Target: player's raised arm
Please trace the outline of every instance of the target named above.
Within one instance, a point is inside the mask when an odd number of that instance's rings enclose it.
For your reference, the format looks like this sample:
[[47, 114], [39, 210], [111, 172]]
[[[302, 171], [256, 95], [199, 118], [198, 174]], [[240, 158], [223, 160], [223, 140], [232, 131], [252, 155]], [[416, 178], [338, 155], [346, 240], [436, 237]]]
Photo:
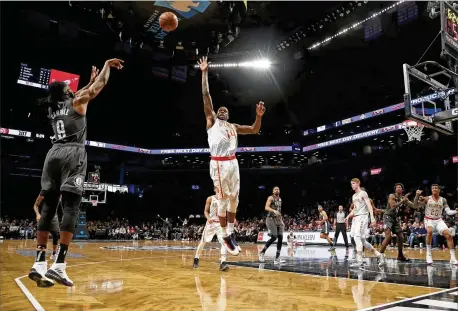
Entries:
[[234, 124], [236, 128], [238, 134], [242, 135], [251, 134], [255, 134], [259, 133], [261, 127], [261, 123], [262, 117], [265, 111], [264, 102], [261, 101], [257, 104], [256, 109], [256, 117], [255, 121], [251, 126]]
[[214, 111], [212, 100], [210, 95], [208, 79], [208, 66], [209, 64], [205, 55], [197, 62], [202, 72], [202, 92], [204, 105], [204, 109], [206, 120], [206, 129], [211, 128], [215, 122], [216, 118], [216, 115]]
[[73, 102], [73, 106], [76, 111], [81, 115], [85, 115], [89, 101], [96, 97], [105, 86], [107, 84], [110, 74], [110, 68], [123, 69], [123, 61], [115, 58], [106, 61], [103, 68], [95, 81], [89, 88], [78, 93]]
[[426, 204], [427, 204], [427, 198], [425, 198], [421, 196], [422, 192], [422, 190], [417, 190], [416, 193], [414, 201], [414, 208], [416, 209], [420, 208]]
[[99, 69], [98, 69], [94, 66], [92, 66], [91, 74], [90, 76], [90, 80], [88, 84], [79, 90], [74, 94], [76, 98], [77, 97], [78, 97], [81, 92], [85, 90], [89, 89], [89, 88], [96, 80], [99, 74]]

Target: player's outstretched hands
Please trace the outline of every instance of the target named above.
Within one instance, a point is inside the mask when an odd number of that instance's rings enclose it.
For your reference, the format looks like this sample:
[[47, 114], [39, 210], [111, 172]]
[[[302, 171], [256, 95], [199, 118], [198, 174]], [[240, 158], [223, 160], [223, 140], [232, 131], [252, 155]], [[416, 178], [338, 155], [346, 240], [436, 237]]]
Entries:
[[106, 64], [110, 66], [111, 67], [115, 68], [119, 70], [123, 68], [124, 61], [120, 59], [114, 58], [106, 61]]
[[259, 116], [263, 116], [263, 113], [264, 115], [266, 108], [265, 110], [264, 102], [261, 101], [257, 104], [256, 109], [256, 114]]
[[417, 196], [421, 195], [423, 191], [421, 190], [416, 190], [416, 194]]
[[99, 69], [98, 69], [94, 66], [92, 66], [92, 68], [90, 78], [90, 82], [93, 83], [95, 81], [99, 74]]
[[197, 62], [202, 72], [207, 72], [208, 70], [208, 66], [210, 63], [209, 61], [208, 63], [207, 56], [204, 56]]

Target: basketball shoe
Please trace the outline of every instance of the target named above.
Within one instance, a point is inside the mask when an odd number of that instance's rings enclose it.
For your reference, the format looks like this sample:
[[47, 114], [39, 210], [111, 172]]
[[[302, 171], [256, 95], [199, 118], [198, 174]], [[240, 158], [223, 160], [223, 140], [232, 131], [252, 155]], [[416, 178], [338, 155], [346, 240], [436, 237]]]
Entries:
[[72, 285], [73, 287], [73, 281], [71, 280], [70, 279], [66, 273], [65, 268], [66, 270], [66, 263], [53, 263], [46, 273], [46, 277], [53, 280], [62, 285], [71, 287]]
[[46, 260], [41, 262], [35, 262], [29, 273], [28, 277], [32, 280], [36, 282], [37, 286], [42, 288], [51, 287], [55, 284], [54, 283], [53, 281], [47, 277], [45, 275], [47, 271], [47, 264]]

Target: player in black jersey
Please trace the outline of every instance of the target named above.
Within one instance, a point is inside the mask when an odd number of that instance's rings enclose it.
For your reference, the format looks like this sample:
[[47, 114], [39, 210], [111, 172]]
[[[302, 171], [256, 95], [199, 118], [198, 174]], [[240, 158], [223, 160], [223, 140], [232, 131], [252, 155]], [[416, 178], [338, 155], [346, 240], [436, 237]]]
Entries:
[[[70, 243], [73, 237], [73, 233], [78, 214], [83, 192], [83, 182], [86, 174], [87, 162], [87, 155], [85, 149], [86, 136], [87, 132], [86, 115], [88, 103], [97, 96], [107, 83], [110, 75], [110, 68], [122, 69], [124, 61], [117, 59], [111, 59], [106, 61], [99, 75], [93, 66], [92, 76], [97, 76], [92, 84], [74, 94], [68, 85], [64, 82], [52, 82], [48, 88], [48, 97], [40, 103], [45, 106], [55, 137], [52, 148], [47, 153], [43, 168], [41, 180], [42, 193], [44, 197], [40, 220], [38, 224], [37, 241], [37, 255], [33, 266], [28, 276], [42, 287], [49, 287], [54, 285], [53, 280], [65, 286], [72, 286], [73, 282], [67, 277], [65, 258]], [[57, 259], [48, 270], [45, 258], [46, 248], [52, 221], [56, 211], [60, 194], [62, 195], [63, 217], [60, 227], [60, 238]]]
[[280, 190], [277, 186], [273, 188], [273, 194], [269, 196], [265, 205], [265, 210], [267, 211], [266, 224], [269, 234], [270, 238], [265, 245], [263, 249], [259, 254], [259, 259], [262, 263], [265, 261], [264, 256], [266, 251], [273, 242], [277, 240], [277, 248], [276, 257], [273, 264], [279, 264], [285, 262], [285, 260], [280, 259], [280, 254], [282, 246], [284, 225], [281, 212], [282, 201], [280, 197]]
[[384, 255], [382, 255], [382, 259], [379, 263], [380, 267], [385, 264], [385, 257], [384, 253], [387, 246], [391, 241], [392, 234], [397, 235], [398, 255], [397, 260], [403, 262], [410, 261], [403, 255], [403, 241], [404, 239], [401, 227], [397, 219], [398, 214], [401, 207], [407, 206], [411, 208], [415, 208], [413, 202], [409, 201], [408, 197], [410, 193], [403, 195], [404, 187], [402, 183], [396, 183], [394, 186], [394, 193], [390, 194], [388, 198], [387, 206], [383, 216], [385, 234], [385, 238], [381, 244], [380, 249], [380, 253]]

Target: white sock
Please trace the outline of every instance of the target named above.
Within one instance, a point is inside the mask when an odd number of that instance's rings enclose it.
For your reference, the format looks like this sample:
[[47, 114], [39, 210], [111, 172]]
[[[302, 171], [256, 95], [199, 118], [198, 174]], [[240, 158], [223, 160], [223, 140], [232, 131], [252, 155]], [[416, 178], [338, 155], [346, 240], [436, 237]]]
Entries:
[[426, 245], [426, 250], [428, 254], [431, 254], [431, 245]]
[[363, 256], [361, 251], [357, 251], [356, 261], [361, 262], [363, 261]]
[[456, 259], [455, 253], [455, 249], [450, 249], [450, 253], [451, 259]]
[[221, 234], [222, 238], [224, 238], [228, 236], [227, 232], [227, 228], [225, 227], [220, 227]]
[[228, 224], [227, 230], [227, 234], [230, 235], [233, 233], [234, 233], [234, 223], [228, 223], [227, 226]]

